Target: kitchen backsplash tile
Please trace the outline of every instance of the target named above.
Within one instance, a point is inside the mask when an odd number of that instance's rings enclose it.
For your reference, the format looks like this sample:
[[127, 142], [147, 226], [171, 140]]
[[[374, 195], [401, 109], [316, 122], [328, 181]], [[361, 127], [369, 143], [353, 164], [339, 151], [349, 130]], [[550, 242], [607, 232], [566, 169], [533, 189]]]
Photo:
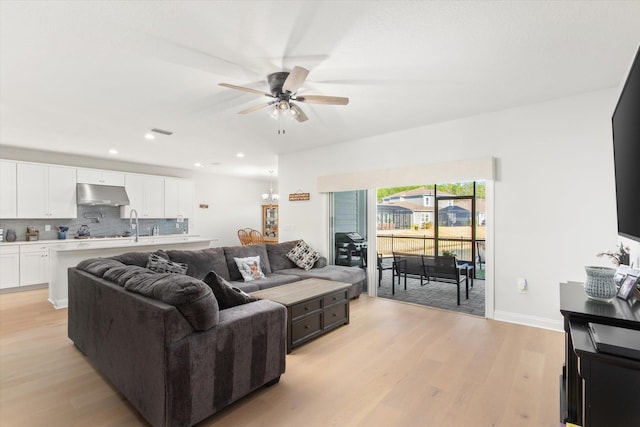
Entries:
[[[67, 239], [73, 239], [81, 225], [87, 225], [92, 236], [109, 235], [122, 235], [129, 231], [129, 219], [120, 219], [120, 208], [107, 206], [78, 206], [78, 218], [74, 219], [0, 219], [0, 225], [3, 229], [5, 234], [8, 229], [15, 230], [18, 241], [26, 241], [27, 226], [35, 226], [39, 232], [39, 240], [49, 240], [58, 239], [58, 232], [56, 227], [61, 226], [70, 227], [66, 234]], [[175, 219], [139, 219], [140, 235], [151, 235], [153, 226], [158, 226], [161, 235], [172, 234], [188, 233], [188, 218], [179, 224]], [[45, 231], [45, 225], [51, 225], [51, 231]], [[99, 222], [95, 219], [89, 217], [99, 218]], [[179, 228], [175, 228], [177, 223]]]

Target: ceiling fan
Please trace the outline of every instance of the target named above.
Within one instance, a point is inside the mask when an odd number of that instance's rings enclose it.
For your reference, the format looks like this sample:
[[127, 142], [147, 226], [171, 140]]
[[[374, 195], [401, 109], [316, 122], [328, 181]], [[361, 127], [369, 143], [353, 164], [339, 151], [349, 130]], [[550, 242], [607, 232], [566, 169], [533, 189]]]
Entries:
[[237, 114], [246, 114], [271, 106], [275, 106], [271, 113], [274, 118], [284, 113], [288, 113], [299, 122], [303, 122], [309, 119], [299, 106], [293, 103], [293, 101], [302, 103], [332, 105], [347, 105], [350, 98], [342, 97], [315, 95], [297, 95], [297, 92], [304, 82], [309, 72], [306, 68], [295, 66], [291, 72], [276, 72], [268, 75], [267, 78], [271, 94], [254, 89], [225, 83], [219, 83], [219, 85], [228, 88], [247, 92], [265, 96], [273, 99], [265, 103], [256, 105], [241, 111]]

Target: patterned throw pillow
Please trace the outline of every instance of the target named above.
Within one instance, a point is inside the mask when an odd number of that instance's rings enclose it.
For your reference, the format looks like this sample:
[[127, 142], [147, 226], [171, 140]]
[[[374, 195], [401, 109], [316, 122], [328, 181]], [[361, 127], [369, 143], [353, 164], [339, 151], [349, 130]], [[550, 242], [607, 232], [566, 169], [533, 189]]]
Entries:
[[231, 284], [213, 270], [207, 274], [203, 280], [206, 284], [210, 286], [221, 310], [235, 306], [255, 301], [257, 301], [257, 298], [251, 296], [240, 289], [231, 285]]
[[312, 249], [307, 243], [302, 240], [300, 240], [297, 244], [292, 250], [288, 252], [286, 256], [294, 262], [297, 266], [306, 270], [310, 270], [318, 260], [320, 257], [320, 253]]
[[149, 255], [148, 262], [146, 268], [155, 272], [160, 273], [165, 273], [186, 274], [189, 265], [182, 263], [175, 263], [161, 257], [154, 253]]
[[252, 257], [238, 258], [234, 257], [234, 260], [245, 282], [246, 282], [262, 278], [266, 277], [265, 276], [261, 269], [260, 264], [260, 256], [254, 256]]

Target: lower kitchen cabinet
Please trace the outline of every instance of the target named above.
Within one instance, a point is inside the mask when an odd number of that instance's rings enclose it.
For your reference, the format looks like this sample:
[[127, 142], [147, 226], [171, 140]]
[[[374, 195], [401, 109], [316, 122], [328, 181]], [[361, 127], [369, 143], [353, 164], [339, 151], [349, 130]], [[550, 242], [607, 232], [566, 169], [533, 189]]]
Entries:
[[36, 245], [20, 245], [20, 276], [19, 285], [22, 286], [49, 283], [50, 274], [49, 250], [46, 246]]
[[19, 266], [20, 262], [19, 246], [4, 246], [0, 247], [0, 289], [10, 288], [19, 286], [20, 276]]

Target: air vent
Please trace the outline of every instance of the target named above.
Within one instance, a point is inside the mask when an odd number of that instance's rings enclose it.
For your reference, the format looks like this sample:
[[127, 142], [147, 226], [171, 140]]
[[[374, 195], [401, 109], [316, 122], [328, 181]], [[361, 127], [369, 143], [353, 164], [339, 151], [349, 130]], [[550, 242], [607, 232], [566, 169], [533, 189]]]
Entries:
[[150, 130], [152, 131], [151, 132], [157, 133], [169, 136], [173, 134], [173, 132], [165, 130], [154, 128]]

